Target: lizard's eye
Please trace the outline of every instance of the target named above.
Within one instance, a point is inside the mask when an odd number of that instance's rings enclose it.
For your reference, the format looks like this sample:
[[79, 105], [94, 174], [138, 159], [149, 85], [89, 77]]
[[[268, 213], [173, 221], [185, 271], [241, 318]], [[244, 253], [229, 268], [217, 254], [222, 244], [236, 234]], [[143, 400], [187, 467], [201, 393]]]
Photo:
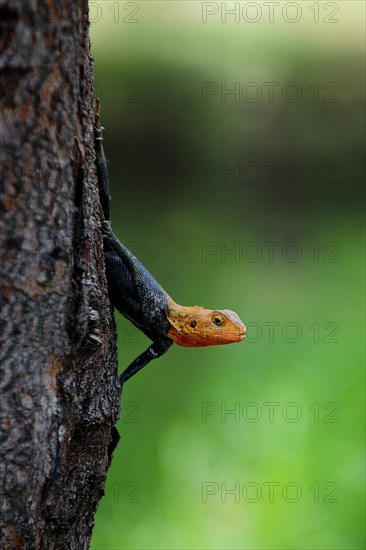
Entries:
[[213, 320], [213, 323], [218, 326], [222, 325], [224, 321], [223, 318], [217, 315], [215, 315], [212, 320]]
[[190, 323], [190, 327], [195, 328], [197, 324], [197, 323], [195, 320]]

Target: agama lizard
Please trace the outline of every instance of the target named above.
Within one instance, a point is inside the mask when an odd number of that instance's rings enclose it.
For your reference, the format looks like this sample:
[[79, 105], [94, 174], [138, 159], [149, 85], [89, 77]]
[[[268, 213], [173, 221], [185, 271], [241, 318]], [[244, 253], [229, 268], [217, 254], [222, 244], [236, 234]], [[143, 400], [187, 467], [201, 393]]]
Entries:
[[109, 183], [107, 165], [102, 143], [102, 128], [99, 121], [99, 102], [97, 102], [94, 132], [96, 153], [97, 173], [99, 183], [100, 201], [105, 217], [103, 228], [106, 274], [112, 305], [154, 342], [126, 368], [120, 377], [121, 385], [151, 361], [164, 354], [174, 342], [184, 347], [193, 347], [228, 344], [245, 340], [246, 328], [236, 313], [230, 310], [211, 310], [198, 306], [189, 307], [177, 305], [134, 255], [117, 239], [110, 226]]

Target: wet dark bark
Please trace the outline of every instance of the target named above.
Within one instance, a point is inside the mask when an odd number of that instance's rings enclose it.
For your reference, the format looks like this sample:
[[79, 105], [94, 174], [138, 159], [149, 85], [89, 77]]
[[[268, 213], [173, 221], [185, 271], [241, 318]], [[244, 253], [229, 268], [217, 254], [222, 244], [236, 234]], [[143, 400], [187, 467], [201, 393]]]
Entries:
[[105, 279], [101, 232], [101, 220], [94, 160], [93, 127], [92, 64], [89, 50], [88, 0], [6, 0], [0, 0], [0, 92], [1, 102], [0, 135], [0, 247], [1, 435], [0, 446], [1, 498], [1, 549], [88, 549], [97, 505], [103, 494], [106, 475], [118, 437], [114, 427], [120, 411], [114, 322]]

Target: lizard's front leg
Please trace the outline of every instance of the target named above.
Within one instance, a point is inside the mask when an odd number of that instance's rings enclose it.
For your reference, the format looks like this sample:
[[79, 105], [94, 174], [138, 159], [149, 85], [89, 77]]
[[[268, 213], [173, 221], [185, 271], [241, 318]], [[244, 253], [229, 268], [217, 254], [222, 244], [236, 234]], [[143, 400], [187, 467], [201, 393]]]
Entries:
[[124, 383], [127, 380], [149, 363], [149, 362], [165, 353], [173, 343], [173, 340], [167, 338], [155, 341], [151, 344], [148, 349], [136, 358], [124, 371], [120, 377], [121, 387], [121, 391]]

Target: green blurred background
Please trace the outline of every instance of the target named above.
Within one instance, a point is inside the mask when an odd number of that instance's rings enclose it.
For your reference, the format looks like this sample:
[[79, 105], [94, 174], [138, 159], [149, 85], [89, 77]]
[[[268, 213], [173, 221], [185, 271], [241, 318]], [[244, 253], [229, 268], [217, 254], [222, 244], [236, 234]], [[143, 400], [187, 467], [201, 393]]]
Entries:
[[[95, 61], [96, 93], [100, 96], [111, 182], [113, 227], [118, 236], [133, 250], [177, 303], [235, 310], [248, 325], [248, 341], [237, 345], [197, 349], [174, 348], [127, 383], [122, 397], [123, 415], [117, 427], [121, 436], [107, 480], [106, 493], [98, 509], [92, 549], [364, 549], [364, 261], [362, 207], [363, 200], [364, 4], [360, 1], [279, 3], [241, 2], [239, 14], [226, 16], [220, 2], [90, 2], [92, 51]], [[118, 314], [119, 362], [122, 371], [150, 342]], [[240, 95], [224, 93], [236, 88]]]

